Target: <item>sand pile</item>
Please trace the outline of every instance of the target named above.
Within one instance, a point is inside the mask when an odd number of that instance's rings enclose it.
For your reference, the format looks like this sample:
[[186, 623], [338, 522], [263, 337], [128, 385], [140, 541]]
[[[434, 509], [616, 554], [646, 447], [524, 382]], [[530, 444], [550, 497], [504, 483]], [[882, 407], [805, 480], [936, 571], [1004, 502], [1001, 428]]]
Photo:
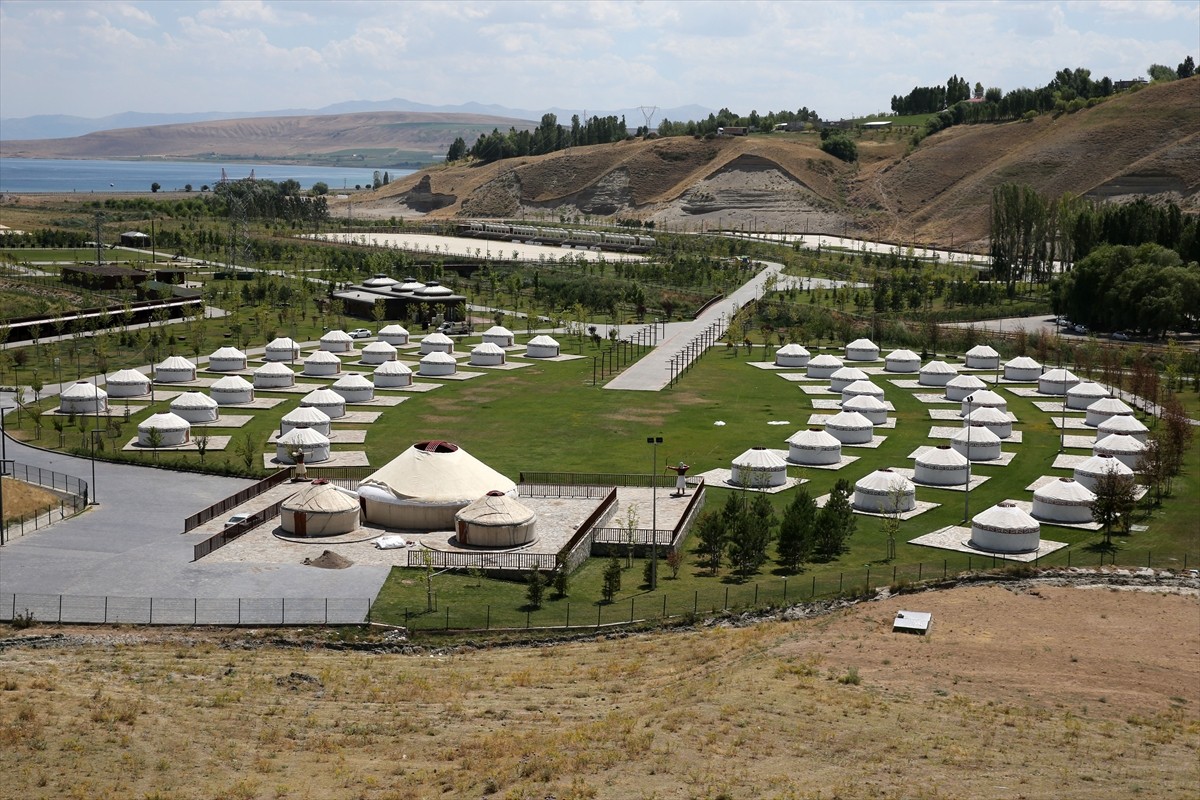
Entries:
[[353, 565], [352, 561], [330, 550], [325, 550], [318, 558], [305, 558], [303, 564], [326, 569], [343, 569]]

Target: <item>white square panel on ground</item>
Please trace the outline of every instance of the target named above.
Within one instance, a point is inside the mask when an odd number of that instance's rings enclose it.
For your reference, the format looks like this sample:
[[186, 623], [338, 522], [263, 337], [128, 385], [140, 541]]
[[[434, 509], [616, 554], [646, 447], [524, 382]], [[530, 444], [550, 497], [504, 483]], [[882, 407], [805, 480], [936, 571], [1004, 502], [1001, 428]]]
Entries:
[[1064, 447], [1075, 449], [1093, 449], [1096, 442], [1095, 435], [1071, 435], [1069, 434], [1062, 437]]
[[[916, 481], [915, 476], [915, 469], [891, 467], [892, 471], [909, 479], [918, 487], [959, 492], [963, 492], [967, 491], [967, 487], [963, 485], [941, 485], [924, 483]], [[974, 490], [984, 483], [989, 480], [991, 476], [981, 475], [972, 472], [969, 489]]]
[[474, 368], [496, 371], [508, 371], [521, 369], [531, 366], [531, 362], [524, 362], [506, 361], [505, 363], [497, 365], [470, 365]]
[[1094, 432], [1096, 429], [1090, 426], [1086, 425], [1083, 418], [1067, 416], [1065, 419], [1057, 415], [1053, 415], [1050, 420], [1054, 426], [1061, 429], [1064, 427], [1069, 430], [1089, 430]]
[[[822, 410], [841, 411], [842, 400], [826, 399], [819, 398], [812, 401], [813, 408], [817, 410]], [[895, 412], [895, 408], [893, 404], [885, 401], [884, 405], [889, 412]]]
[[[329, 459], [318, 462], [311, 462], [306, 464], [307, 467], [354, 466], [370, 466], [366, 451], [332, 451]], [[263, 453], [263, 466], [267, 469], [276, 469], [289, 467], [294, 465], [281, 462], [276, 457], [276, 453]]]
[[374, 397], [370, 400], [366, 401], [347, 401], [346, 405], [360, 406], [393, 407], [398, 405], [410, 399], [406, 397], [386, 396], [384, 397]]
[[334, 378], [330, 377], [328, 381], [324, 383], [296, 383], [290, 386], [282, 387], [275, 387], [259, 388], [254, 391], [260, 393], [275, 393], [298, 394], [305, 394], [318, 389], [326, 388], [333, 382]]
[[[961, 410], [957, 409], [929, 409], [930, 418], [936, 421], [961, 421], [963, 416]], [[1011, 412], [1007, 412], [1007, 416], [1011, 422], [1015, 422], [1019, 421], [1015, 415]]]
[[347, 411], [343, 416], [330, 420], [336, 424], [367, 424], [374, 423], [382, 416], [382, 412], [374, 411]]
[[[1042, 411], [1052, 414], [1063, 414], [1063, 404], [1061, 401], [1039, 400], [1041, 401], [1033, 401], [1033, 405]], [[1068, 407], [1065, 412], [1069, 415], [1081, 415], [1080, 418], [1086, 413], [1085, 409], [1075, 409]]]
[[395, 391], [413, 393], [422, 393], [434, 390], [443, 386], [435, 383], [415, 382], [407, 386], [395, 387], [377, 387], [375, 391]]
[[1009, 392], [1015, 395], [1026, 398], [1040, 398], [1048, 400], [1055, 397], [1062, 397], [1057, 395], [1049, 395], [1038, 391], [1037, 386], [1021, 386], [1007, 385], [1002, 387]]
[[[530, 362], [566, 362], [568, 361], [581, 360], [592, 356], [581, 355], [565, 354], [561, 353], [557, 356], [549, 358], [530, 358]], [[528, 358], [530, 357], [521, 354], [514, 354], [515, 357]]]
[[790, 382], [815, 382], [828, 379], [809, 378], [805, 372], [796, 372], [784, 373], [777, 373], [778, 377]]
[[[229, 436], [209, 436], [205, 451], [220, 451], [226, 449], [233, 437]], [[156, 449], [160, 452], [199, 452], [194, 438], [186, 444], [174, 446], [163, 446]], [[138, 444], [138, 440], [136, 437], [122, 447], [122, 451], [153, 453], [155, 449], [148, 446], [142, 446]]]
[[994, 558], [999, 561], [1010, 561], [1022, 563], [1029, 563], [1056, 551], [1068, 546], [1066, 543], [1042, 539], [1036, 552], [1015, 554], [995, 554], [977, 549], [970, 544], [971, 528], [962, 526], [948, 526], [908, 541], [909, 544], [970, 554], [985, 558]]
[[788, 477], [783, 485], [767, 487], [744, 487], [731, 482], [732, 470], [718, 468], [701, 473], [697, 476], [704, 478], [707, 486], [717, 488], [744, 489], [750, 491], [768, 494], [775, 494], [795, 487], [808, 482], [807, 479]]
[[1051, 466], [1056, 469], [1068, 469], [1073, 470], [1074, 468], [1088, 460], [1092, 456], [1086, 455], [1074, 455], [1059, 454], [1055, 458]]
[[842, 454], [838, 463], [823, 465], [802, 464], [788, 459], [789, 450], [773, 450], [772, 452], [779, 454], [789, 465], [805, 469], [815, 469], [835, 471], [841, 469], [858, 460], [861, 457]]
[[[917, 500], [912, 510], [903, 512], [898, 516], [902, 520], [908, 520], [940, 506], [942, 504]], [[857, 515], [883, 518], [892, 516], [893, 515], [877, 512], [871, 512], [860, 510], [855, 508], [853, 512]], [[815, 498], [815, 503], [818, 508], [823, 508], [828, 501], [830, 496], [828, 493]]]
[[255, 419], [252, 415], [221, 415], [217, 420], [206, 422], [192, 422], [191, 424], [193, 429], [200, 428], [239, 428], [243, 427]]
[[828, 386], [820, 385], [802, 385], [799, 388], [808, 395], [836, 395], [840, 396], [840, 392], [836, 392]]
[[919, 379], [893, 379], [888, 382], [902, 389], [912, 390], [936, 388], [934, 387], [930, 387], [920, 384]]
[[[1100, 523], [1092, 521], [1085, 523], [1071, 523], [1039, 519], [1035, 517], [1041, 525], [1051, 525], [1061, 527], [1071, 528], [1080, 530], [1095, 531], [1099, 530], [1103, 527]], [[1033, 501], [1013, 500], [1009, 499], [1008, 502], [1012, 502], [1015, 506], [1028, 514], [1032, 515]]]
[[[814, 414], [809, 417], [807, 425], [811, 427], [819, 426], [823, 426], [835, 415], [821, 414]], [[896, 418], [890, 416], [885, 423], [874, 425], [874, 429], [894, 429], [896, 426]]]
[[843, 444], [843, 448], [850, 447], [856, 448], [875, 449], [881, 446], [886, 440], [887, 436], [878, 435], [874, 435], [869, 442], [858, 444]]
[[948, 404], [957, 406], [961, 406], [961, 401], [951, 400], [947, 399], [944, 394], [918, 393], [913, 396], [918, 400], [927, 404]]
[[464, 381], [480, 377], [485, 373], [462, 371], [461, 370], [449, 375], [431, 375], [422, 377], [432, 380], [447, 381]]
[[286, 401], [281, 398], [257, 397], [249, 403], [233, 404], [226, 404], [221, 406], [222, 409], [227, 408], [240, 410], [245, 409], [261, 410], [270, 409]]
[[787, 367], [779, 365], [773, 362], [747, 362], [749, 366], [765, 370], [770, 370], [793, 369], [796, 367]]

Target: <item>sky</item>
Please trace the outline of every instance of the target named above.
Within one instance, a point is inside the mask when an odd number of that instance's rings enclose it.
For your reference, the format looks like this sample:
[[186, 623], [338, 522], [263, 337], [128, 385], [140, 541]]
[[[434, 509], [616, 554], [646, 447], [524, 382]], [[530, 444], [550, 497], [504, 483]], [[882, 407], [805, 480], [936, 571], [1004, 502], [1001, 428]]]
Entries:
[[400, 98], [431, 104], [488, 103], [523, 109], [558, 108], [595, 111], [644, 106], [671, 107], [692, 104], [744, 114], [807, 107], [829, 120], [888, 110], [891, 97], [919, 85], [944, 84], [952, 74], [1004, 90], [1045, 85], [1058, 69], [1080, 67], [1117, 79], [1143, 76], [1152, 62], [1175, 66], [1188, 54], [1200, 60], [1200, 0], [1103, 0], [1016, 2], [752, 2], [577, 0], [503, 2], [348, 0], [329, 2], [230, 0], [92, 2], [88, 0], [0, 0], [0, 118], [55, 114], [96, 117], [127, 111], [166, 113], [314, 109], [340, 102]]

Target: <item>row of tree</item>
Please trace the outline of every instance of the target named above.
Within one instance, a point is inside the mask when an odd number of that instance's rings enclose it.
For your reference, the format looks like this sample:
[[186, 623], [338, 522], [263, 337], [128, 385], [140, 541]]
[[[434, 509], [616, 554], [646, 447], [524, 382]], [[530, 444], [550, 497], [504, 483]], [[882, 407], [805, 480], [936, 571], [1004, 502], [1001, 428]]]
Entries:
[[[821, 121], [817, 111], [802, 107], [796, 111], [773, 111], [761, 116], [755, 109], [745, 116], [741, 116], [725, 108], [714, 114], [710, 113], [707, 118], [696, 121], [672, 121], [664, 118], [657, 127], [656, 131], [661, 136], [702, 136], [716, 133], [720, 128], [741, 127], [758, 131], [773, 131], [777, 125], [786, 123], [790, 126], [804, 124], [816, 124]], [[639, 134], [646, 130], [639, 127]]]
[[[971, 90], [966, 80], [954, 74], [944, 86], [930, 86], [924, 87], [916, 86], [905, 96], [894, 95], [891, 99], [891, 110], [897, 115], [909, 115], [935, 113], [971, 97]], [[984, 93], [983, 84], [975, 83], [975, 97], [982, 97]]]
[[448, 150], [446, 159], [451, 162], [461, 160], [468, 155], [479, 161], [488, 162], [507, 158], [546, 154], [571, 147], [616, 142], [628, 138], [629, 134], [624, 117], [608, 116], [600, 117], [592, 116], [581, 122], [579, 115], [573, 115], [570, 128], [559, 125], [556, 114], [548, 113], [542, 116], [539, 126], [532, 130], [518, 130], [511, 126], [507, 134], [495, 129], [488, 135], [481, 135], [469, 150], [463, 137], [457, 137]]

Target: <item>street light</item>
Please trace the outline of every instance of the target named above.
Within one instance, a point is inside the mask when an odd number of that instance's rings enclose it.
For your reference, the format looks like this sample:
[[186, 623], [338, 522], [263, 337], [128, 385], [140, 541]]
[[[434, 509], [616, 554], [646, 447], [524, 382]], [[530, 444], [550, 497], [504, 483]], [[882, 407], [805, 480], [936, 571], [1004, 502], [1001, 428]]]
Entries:
[[969, 514], [969, 497], [971, 477], [971, 428], [972, 426], [970, 418], [973, 395], [968, 395], [965, 399], [967, 406], [967, 411], [965, 419], [967, 426], [966, 449], [967, 463], [967, 475], [966, 484], [964, 488], [964, 514], [963, 523], [968, 524], [970, 519]]
[[96, 485], [95, 458], [96, 460], [96, 437], [99, 433], [102, 436], [103, 432], [95, 428], [90, 431], [91, 451], [91, 472], [92, 482], [90, 488], [90, 505], [98, 505]]
[[647, 443], [652, 446], [652, 470], [651, 474], [652, 490], [652, 518], [651, 541], [651, 555], [652, 565], [651, 569], [650, 590], [656, 589], [657, 583], [657, 506], [656, 499], [657, 477], [657, 446], [663, 443], [663, 437], [647, 437]]

